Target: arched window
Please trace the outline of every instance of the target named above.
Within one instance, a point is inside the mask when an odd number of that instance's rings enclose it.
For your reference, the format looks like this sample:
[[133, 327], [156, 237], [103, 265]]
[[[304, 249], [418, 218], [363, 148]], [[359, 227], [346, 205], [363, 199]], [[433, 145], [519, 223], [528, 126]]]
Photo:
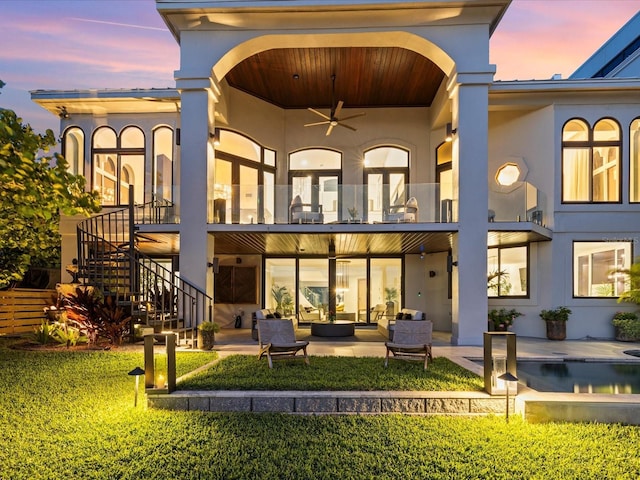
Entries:
[[591, 130], [585, 120], [577, 119], [570, 119], [563, 128], [562, 177], [562, 201], [568, 203], [591, 203], [620, 202], [620, 151], [621, 147], [620, 128], [617, 122], [612, 119], [604, 118], [595, 123]]
[[79, 127], [71, 127], [65, 131], [63, 140], [62, 153], [68, 164], [68, 171], [75, 175], [84, 175], [84, 132]]
[[157, 127], [153, 132], [153, 185], [152, 190], [157, 200], [167, 200], [172, 201], [173, 169], [173, 130], [165, 126]]
[[342, 202], [346, 205], [346, 209], [352, 208], [353, 200], [344, 198], [340, 189], [342, 174], [342, 154], [337, 151], [326, 149], [313, 148], [296, 151], [289, 155], [289, 178], [291, 186], [291, 200], [299, 196], [303, 205], [309, 205], [309, 211], [317, 215], [306, 215], [314, 221], [325, 223], [338, 221], [347, 216], [347, 209], [343, 212]]
[[134, 202], [139, 203], [144, 203], [145, 189], [144, 183], [145, 173], [145, 145], [144, 134], [140, 128], [133, 126], [124, 127], [119, 136], [109, 127], [99, 127], [94, 131], [92, 145], [93, 189], [99, 191], [103, 205], [124, 205], [129, 203], [129, 186], [134, 185]]
[[629, 132], [630, 156], [630, 202], [640, 202], [640, 119], [636, 119], [631, 123]]
[[393, 146], [379, 146], [366, 151], [364, 157], [365, 203], [364, 207], [365, 217], [369, 222], [378, 221], [385, 221], [385, 212], [388, 212], [391, 206], [404, 205], [411, 196], [409, 189], [409, 152], [405, 149]]
[[249, 138], [235, 132], [216, 128], [217, 143], [215, 144], [215, 176], [213, 190], [213, 210], [210, 214], [210, 221], [217, 223], [241, 223], [245, 224], [258, 223], [275, 223], [275, 151], [267, 149]]

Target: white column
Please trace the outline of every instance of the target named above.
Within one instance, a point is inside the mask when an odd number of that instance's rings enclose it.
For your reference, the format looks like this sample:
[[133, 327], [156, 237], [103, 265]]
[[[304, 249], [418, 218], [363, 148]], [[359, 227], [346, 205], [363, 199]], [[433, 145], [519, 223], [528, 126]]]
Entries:
[[180, 276], [194, 285], [206, 290], [209, 295], [213, 293], [211, 269], [206, 265], [213, 259], [213, 240], [207, 232], [209, 193], [208, 185], [214, 173], [214, 152], [209, 133], [213, 131], [216, 95], [218, 91], [210, 78], [179, 78], [176, 83], [181, 96], [180, 215]]
[[453, 267], [452, 310], [452, 343], [458, 345], [481, 345], [483, 340], [482, 334], [487, 328], [487, 257], [488, 203], [488, 85], [492, 79], [493, 73], [458, 74], [452, 81], [450, 87], [453, 109], [453, 128], [457, 129], [453, 147], [453, 164], [454, 190], [457, 185], [457, 216], [459, 228], [454, 240], [453, 259], [458, 265]]

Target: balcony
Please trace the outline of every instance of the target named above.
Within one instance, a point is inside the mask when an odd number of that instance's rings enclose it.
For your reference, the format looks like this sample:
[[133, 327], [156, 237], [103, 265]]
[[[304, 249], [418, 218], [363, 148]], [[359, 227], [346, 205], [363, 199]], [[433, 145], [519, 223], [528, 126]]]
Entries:
[[216, 224], [322, 224], [425, 223], [453, 222], [452, 213], [443, 213], [442, 207], [448, 204], [440, 199], [440, 184], [413, 184], [405, 185], [401, 188], [393, 189], [386, 185], [338, 185], [327, 182], [322, 186], [314, 186], [299, 192], [290, 185], [265, 186], [257, 185], [215, 185], [214, 190], [214, 198], [208, 203], [208, 222]]
[[543, 226], [549, 224], [546, 198], [545, 194], [528, 182], [516, 182], [509, 186], [493, 186], [489, 192], [489, 199], [488, 222], [531, 222]]
[[[215, 185], [212, 198], [207, 205], [207, 218], [209, 224], [238, 224], [242, 225], [259, 224], [272, 225], [283, 224], [356, 224], [433, 223], [449, 224], [457, 222], [458, 201], [449, 197], [452, 188], [448, 185], [432, 184], [409, 184], [395, 190], [386, 185], [338, 185], [334, 183], [311, 187], [301, 192], [296, 190], [290, 185], [265, 186], [261, 185]], [[494, 187], [489, 191], [487, 220], [491, 223], [531, 222], [543, 226], [549, 223], [547, 219], [546, 198], [536, 187], [526, 182], [517, 182], [508, 187]], [[135, 224], [179, 224], [179, 207], [166, 200], [157, 200], [141, 205], [135, 205]]]

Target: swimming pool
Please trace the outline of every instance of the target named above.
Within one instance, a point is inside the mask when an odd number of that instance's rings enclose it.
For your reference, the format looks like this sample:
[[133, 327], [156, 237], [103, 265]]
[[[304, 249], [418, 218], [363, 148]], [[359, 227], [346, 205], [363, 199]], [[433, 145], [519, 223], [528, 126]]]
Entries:
[[550, 392], [594, 393], [619, 394], [640, 394], [640, 362], [602, 362], [566, 361], [517, 361], [517, 376], [520, 382], [537, 391]]

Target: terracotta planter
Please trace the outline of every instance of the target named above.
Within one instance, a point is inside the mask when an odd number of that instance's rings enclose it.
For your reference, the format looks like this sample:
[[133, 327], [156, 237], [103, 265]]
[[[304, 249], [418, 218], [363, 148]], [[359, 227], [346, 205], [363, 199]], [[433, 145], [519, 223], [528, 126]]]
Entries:
[[564, 340], [566, 337], [566, 321], [550, 320], [545, 320], [546, 326], [546, 334], [548, 339], [553, 340]]

